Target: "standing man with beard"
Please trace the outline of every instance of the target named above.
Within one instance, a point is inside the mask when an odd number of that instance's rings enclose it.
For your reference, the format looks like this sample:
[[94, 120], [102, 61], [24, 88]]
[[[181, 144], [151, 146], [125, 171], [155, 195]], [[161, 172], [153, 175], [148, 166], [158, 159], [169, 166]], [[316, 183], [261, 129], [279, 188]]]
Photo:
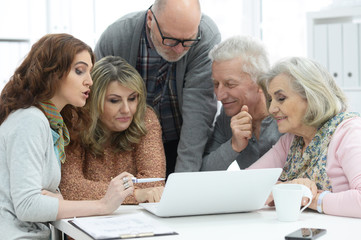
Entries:
[[208, 56], [209, 51], [220, 41], [220, 34], [216, 25], [209, 17], [201, 13], [199, 0], [155, 0], [154, 4], [146, 11], [131, 13], [119, 19], [107, 28], [100, 38], [95, 48], [97, 60], [108, 55], [121, 56], [137, 69], [145, 82], [147, 90], [147, 104], [153, 107], [158, 114], [162, 128], [167, 167], [167, 176], [174, 171], [180, 172], [185, 171], [199, 171], [202, 163], [202, 155], [211, 130], [216, 108], [216, 99], [213, 92], [213, 85], [211, 79], [211, 62]]

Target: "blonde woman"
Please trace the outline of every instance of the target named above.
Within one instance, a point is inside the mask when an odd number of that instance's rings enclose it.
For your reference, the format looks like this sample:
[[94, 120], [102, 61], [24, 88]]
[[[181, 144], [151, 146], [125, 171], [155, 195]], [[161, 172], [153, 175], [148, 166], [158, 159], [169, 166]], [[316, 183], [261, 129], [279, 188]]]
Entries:
[[[121, 172], [126, 171], [139, 178], [157, 177], [158, 178], [165, 178], [165, 158], [162, 141], [160, 124], [155, 113], [151, 108], [146, 106], [145, 86], [143, 80], [135, 69], [120, 57], [108, 56], [97, 62], [92, 71], [93, 84], [90, 98], [85, 107], [89, 114], [88, 121], [83, 121], [75, 131], [70, 131], [76, 142], [66, 150], [69, 160], [63, 165], [62, 174], [61, 190], [65, 199], [79, 200], [84, 199], [98, 199], [102, 198], [110, 181]], [[163, 190], [164, 181], [160, 182], [135, 184], [134, 194], [126, 199], [124, 203], [129, 204], [136, 204], [140, 202], [154, 202], [159, 201]]]

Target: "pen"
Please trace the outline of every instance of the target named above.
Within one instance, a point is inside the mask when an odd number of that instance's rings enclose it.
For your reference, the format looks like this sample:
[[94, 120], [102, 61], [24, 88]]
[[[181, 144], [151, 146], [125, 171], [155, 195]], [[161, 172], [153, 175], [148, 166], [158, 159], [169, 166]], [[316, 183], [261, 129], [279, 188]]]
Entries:
[[144, 178], [138, 179], [134, 177], [132, 179], [133, 184], [134, 183], [143, 183], [152, 182], [165, 180], [165, 178]]

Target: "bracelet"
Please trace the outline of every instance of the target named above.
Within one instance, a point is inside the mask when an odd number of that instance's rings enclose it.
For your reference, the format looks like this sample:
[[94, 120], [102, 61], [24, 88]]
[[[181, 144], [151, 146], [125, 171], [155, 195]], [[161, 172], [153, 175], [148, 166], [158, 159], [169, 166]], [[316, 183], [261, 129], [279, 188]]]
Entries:
[[319, 213], [323, 213], [322, 205], [323, 197], [328, 193], [330, 193], [330, 191], [324, 191], [321, 193], [320, 194], [317, 201], [317, 210]]

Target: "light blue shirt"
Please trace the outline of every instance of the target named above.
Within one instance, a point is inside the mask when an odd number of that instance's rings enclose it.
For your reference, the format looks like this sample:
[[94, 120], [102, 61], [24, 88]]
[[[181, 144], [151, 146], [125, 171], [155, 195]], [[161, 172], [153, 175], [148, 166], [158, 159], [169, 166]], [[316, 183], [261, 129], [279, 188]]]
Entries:
[[51, 129], [51, 131], [53, 139], [54, 151], [55, 155], [58, 160], [58, 162], [61, 169], [61, 164], [60, 159], [59, 150], [56, 144], [55, 144], [58, 140], [60, 137], [60, 136], [55, 130]]

